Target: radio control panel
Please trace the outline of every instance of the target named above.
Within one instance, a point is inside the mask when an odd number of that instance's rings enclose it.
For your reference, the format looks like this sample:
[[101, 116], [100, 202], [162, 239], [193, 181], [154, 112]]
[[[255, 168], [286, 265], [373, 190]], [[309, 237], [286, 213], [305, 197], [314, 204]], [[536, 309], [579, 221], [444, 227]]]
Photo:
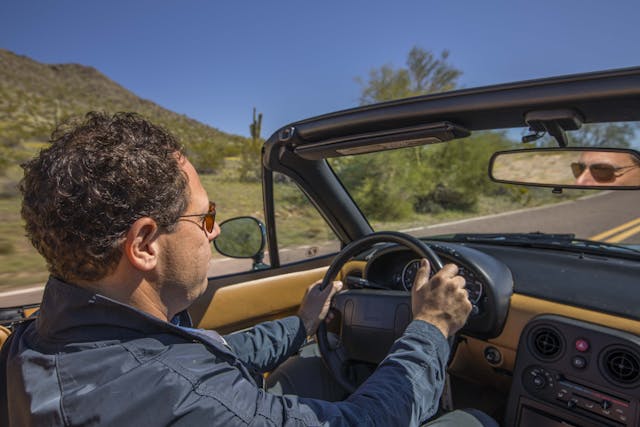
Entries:
[[625, 425], [632, 416], [633, 409], [630, 401], [625, 399], [610, 395], [570, 381], [563, 377], [560, 373], [534, 365], [527, 368], [523, 371], [522, 383], [524, 387], [530, 394], [550, 403], [560, 404], [569, 409], [583, 411], [601, 416]]
[[[564, 425], [598, 427], [608, 426], [623, 427], [640, 427], [640, 336], [600, 325], [551, 314], [544, 314], [531, 319], [524, 328], [520, 336], [507, 407], [503, 424], [511, 426], [548, 425]], [[527, 417], [545, 421], [531, 424]]]

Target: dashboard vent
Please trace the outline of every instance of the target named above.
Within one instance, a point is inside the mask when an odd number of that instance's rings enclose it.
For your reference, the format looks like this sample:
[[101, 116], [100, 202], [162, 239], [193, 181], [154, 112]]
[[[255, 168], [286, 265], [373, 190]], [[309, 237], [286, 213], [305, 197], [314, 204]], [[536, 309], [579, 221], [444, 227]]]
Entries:
[[555, 359], [560, 356], [563, 350], [563, 343], [561, 335], [556, 330], [549, 327], [544, 326], [536, 328], [532, 331], [529, 338], [530, 340], [530, 346], [534, 353], [540, 358], [547, 360]]
[[626, 348], [620, 347], [616, 347], [606, 351], [602, 358], [602, 367], [607, 377], [611, 380], [626, 385], [631, 385], [640, 379], [640, 359], [637, 354]]

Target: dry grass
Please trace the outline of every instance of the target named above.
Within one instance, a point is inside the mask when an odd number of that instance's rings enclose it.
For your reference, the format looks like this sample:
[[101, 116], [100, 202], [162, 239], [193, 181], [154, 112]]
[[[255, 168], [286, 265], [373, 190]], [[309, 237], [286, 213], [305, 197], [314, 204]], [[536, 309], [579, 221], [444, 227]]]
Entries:
[[496, 161], [493, 172], [495, 177], [508, 181], [569, 184], [573, 184], [575, 180], [572, 174], [570, 166], [571, 162], [575, 161], [580, 153], [572, 152], [555, 153], [551, 152], [539, 153], [535, 155], [524, 153], [514, 153], [503, 157], [503, 161]]

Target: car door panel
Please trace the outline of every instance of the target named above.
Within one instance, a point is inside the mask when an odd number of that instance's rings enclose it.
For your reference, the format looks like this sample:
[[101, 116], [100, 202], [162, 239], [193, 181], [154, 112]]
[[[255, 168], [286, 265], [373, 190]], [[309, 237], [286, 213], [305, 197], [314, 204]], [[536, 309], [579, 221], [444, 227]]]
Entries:
[[252, 326], [263, 321], [275, 319], [295, 314], [308, 286], [321, 279], [326, 271], [326, 266], [312, 269], [274, 276], [260, 278], [227, 286], [219, 287], [213, 291], [204, 311], [197, 321], [197, 327], [205, 329], [214, 329], [221, 333], [227, 333]]

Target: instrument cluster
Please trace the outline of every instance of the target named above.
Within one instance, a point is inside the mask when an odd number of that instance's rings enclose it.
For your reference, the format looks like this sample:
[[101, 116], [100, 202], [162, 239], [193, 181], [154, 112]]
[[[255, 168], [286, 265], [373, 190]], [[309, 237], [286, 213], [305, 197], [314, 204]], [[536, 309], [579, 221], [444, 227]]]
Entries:
[[[459, 268], [458, 274], [465, 278], [466, 283], [465, 288], [467, 289], [471, 303], [477, 305], [483, 295], [483, 291], [484, 287], [483, 283], [470, 268], [457, 264]], [[410, 291], [412, 287], [418, 270], [420, 265], [420, 259], [412, 259], [404, 265], [400, 274], [394, 275], [394, 281], [397, 287], [405, 290]], [[430, 277], [436, 273], [432, 270], [430, 271]]]
[[[513, 276], [507, 265], [495, 257], [475, 248], [455, 243], [439, 241], [425, 241], [442, 262], [443, 266], [452, 263], [459, 267], [458, 274], [465, 278], [465, 284], [472, 307], [469, 319], [463, 329], [463, 333], [473, 336], [485, 338], [498, 336], [501, 331], [508, 312], [510, 298], [513, 292]], [[379, 246], [363, 254], [361, 259], [367, 262], [362, 274], [355, 285], [348, 286], [363, 289], [399, 291], [408, 294], [412, 287], [420, 264], [420, 257], [413, 251], [397, 245], [388, 244]], [[434, 260], [429, 259], [430, 264], [434, 265]]]

